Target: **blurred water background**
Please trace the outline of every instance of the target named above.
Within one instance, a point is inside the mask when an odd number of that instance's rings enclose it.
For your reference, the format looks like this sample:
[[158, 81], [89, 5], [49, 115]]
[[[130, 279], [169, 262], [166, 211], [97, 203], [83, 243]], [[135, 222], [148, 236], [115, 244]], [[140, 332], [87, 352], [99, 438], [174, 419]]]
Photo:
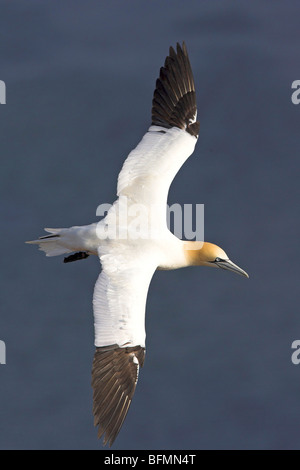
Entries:
[[114, 449], [300, 449], [300, 367], [291, 363], [291, 342], [300, 338], [299, 291], [299, 135], [300, 107], [291, 103], [291, 83], [299, 78], [299, 22], [300, 6], [298, 1], [156, 1], [64, 1], [0, 1], [0, 77], [7, 85], [7, 104], [0, 107], [1, 195], [1, 294], [0, 339], [6, 342], [7, 365], [0, 365], [0, 449], [102, 449], [93, 426], [90, 375], [93, 352], [92, 292], [100, 267], [96, 257], [64, 266], [61, 257], [49, 259], [23, 242], [43, 234], [43, 227], [81, 225], [96, 221], [96, 207], [103, 202], [113, 202], [116, 191], [116, 179], [125, 156], [134, 148], [150, 124], [151, 103], [155, 80], [171, 45], [186, 41], [195, 78], [201, 131], [196, 150], [176, 177], [169, 193], [169, 203], [205, 203], [205, 240], [220, 244], [234, 261], [250, 274], [249, 280], [228, 272], [197, 268], [157, 273], [152, 280], [147, 306], [147, 354], [133, 403]]

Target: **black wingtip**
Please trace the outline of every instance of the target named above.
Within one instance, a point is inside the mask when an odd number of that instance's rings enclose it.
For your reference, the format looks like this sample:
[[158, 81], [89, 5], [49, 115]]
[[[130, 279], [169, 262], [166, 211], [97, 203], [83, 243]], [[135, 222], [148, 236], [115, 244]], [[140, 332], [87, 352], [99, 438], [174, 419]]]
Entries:
[[115, 440], [120, 430], [128, 412], [135, 390], [138, 378], [139, 366], [143, 365], [145, 354], [145, 348], [138, 346], [121, 348], [116, 344], [108, 346], [96, 348], [93, 364], [92, 373], [93, 401], [94, 424], [98, 427], [98, 438], [103, 437], [103, 446], [107, 445], [111, 446]]
[[196, 96], [193, 76], [185, 42], [181, 46], [178, 42], [175, 50], [171, 45], [169, 49], [169, 56], [166, 57], [164, 66], [160, 70], [160, 75], [156, 82], [152, 105], [152, 125], [156, 125], [168, 128], [177, 127], [184, 129], [193, 136], [198, 137], [199, 133], [200, 124], [196, 119], [197, 108], [196, 103]]

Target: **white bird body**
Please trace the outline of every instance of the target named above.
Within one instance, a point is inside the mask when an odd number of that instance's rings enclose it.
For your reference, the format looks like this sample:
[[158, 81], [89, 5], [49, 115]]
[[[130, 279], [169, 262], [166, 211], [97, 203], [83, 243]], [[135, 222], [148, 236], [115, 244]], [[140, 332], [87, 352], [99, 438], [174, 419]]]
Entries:
[[[106, 223], [109, 215], [100, 222], [84, 226], [76, 226], [59, 230], [59, 248], [47, 254], [47, 256], [56, 255], [61, 250], [65, 253], [78, 251], [93, 254], [98, 254], [102, 265], [102, 272], [96, 282], [93, 301], [95, 322], [95, 343], [97, 347], [117, 344], [121, 347], [136, 345], [145, 346], [145, 311], [148, 288], [152, 277], [156, 269], [175, 269], [188, 266], [188, 262], [184, 250], [184, 242], [180, 240], [169, 231], [165, 222], [165, 226], [161, 233], [161, 237], [149, 238], [130, 238], [130, 233], [126, 232], [128, 238], [120, 239], [104, 239], [100, 241], [97, 234]], [[43, 242], [39, 241], [43, 251], [54, 242], [49, 238]]]
[[246, 275], [244, 271], [232, 263], [222, 249], [210, 243], [182, 241], [172, 234], [167, 227], [166, 216], [167, 198], [170, 185], [179, 169], [194, 150], [199, 132], [194, 84], [192, 73], [185, 45], [177, 46], [177, 54], [172, 48], [156, 83], [152, 111], [152, 124], [138, 145], [126, 158], [118, 178], [117, 199], [100, 222], [84, 226], [77, 226], [61, 229], [44, 229], [52, 234], [27, 243], [38, 244], [48, 257], [68, 253], [76, 253], [65, 258], [65, 262], [86, 258], [91, 254], [99, 256], [102, 270], [95, 285], [93, 300], [96, 351], [93, 364], [92, 381], [94, 392], [94, 414], [99, 436], [105, 435], [104, 443], [112, 444], [120, 429], [127, 413], [137, 382], [139, 367], [143, 365], [145, 352], [145, 313], [148, 288], [156, 269], [175, 269], [193, 265], [202, 265], [225, 268]]

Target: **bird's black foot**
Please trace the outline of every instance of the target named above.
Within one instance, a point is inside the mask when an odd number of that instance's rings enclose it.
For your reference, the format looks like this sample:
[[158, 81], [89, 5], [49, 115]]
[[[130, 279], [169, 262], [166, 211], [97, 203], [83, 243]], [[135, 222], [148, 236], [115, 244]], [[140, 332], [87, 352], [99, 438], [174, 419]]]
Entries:
[[84, 259], [90, 256], [85, 252], [77, 252], [69, 256], [64, 258], [64, 263], [67, 263], [79, 260]]

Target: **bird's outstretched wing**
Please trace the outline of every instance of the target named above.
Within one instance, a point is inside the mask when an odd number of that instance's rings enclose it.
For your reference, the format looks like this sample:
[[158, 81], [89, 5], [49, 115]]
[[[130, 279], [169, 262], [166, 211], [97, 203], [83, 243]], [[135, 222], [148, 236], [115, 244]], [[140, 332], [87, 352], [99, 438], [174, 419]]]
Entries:
[[[139, 367], [143, 365], [145, 350], [145, 307], [148, 288], [153, 274], [159, 263], [155, 259], [155, 253], [151, 253], [151, 244], [143, 247], [140, 241], [138, 248], [116, 242], [107, 252], [98, 250], [103, 269], [96, 283], [93, 297], [95, 325], [95, 342], [96, 348], [92, 373], [92, 383], [94, 394], [94, 415], [99, 437], [104, 434], [104, 443], [112, 444], [118, 433], [126, 416], [137, 382]], [[156, 216], [158, 226], [166, 221], [166, 204], [169, 187], [174, 177], [184, 162], [193, 152], [199, 133], [199, 123], [196, 119], [196, 100], [193, 76], [184, 42], [181, 48], [178, 43], [176, 53], [172, 47], [157, 80], [153, 99], [152, 114], [152, 124], [140, 143], [128, 156], [119, 175], [118, 182], [118, 201], [114, 206], [114, 210], [124, 197], [130, 200], [129, 204], [142, 204], [147, 207], [154, 205], [158, 208]], [[102, 223], [110, 224], [113, 213], [112, 208]], [[114, 223], [122, 225], [118, 218]]]
[[94, 424], [98, 427], [98, 437], [104, 436], [104, 443], [112, 444], [120, 429], [128, 411], [135, 389], [138, 377], [139, 367], [143, 365], [145, 352], [145, 308], [148, 288], [156, 266], [149, 255], [135, 256], [131, 253], [121, 252], [101, 255], [100, 256], [103, 269], [95, 285], [93, 301], [95, 329], [95, 341], [96, 349], [93, 363], [92, 374]]
[[196, 96], [193, 76], [186, 47], [184, 43], [181, 48], [178, 43], [176, 53], [172, 46], [164, 65], [160, 70], [160, 75], [156, 82], [152, 106], [152, 125], [134, 150], [128, 156], [118, 177], [118, 196], [126, 196], [135, 202], [147, 205], [156, 204], [166, 205], [168, 192], [171, 182], [182, 165], [193, 152], [198, 137], [200, 124], [197, 120]]

